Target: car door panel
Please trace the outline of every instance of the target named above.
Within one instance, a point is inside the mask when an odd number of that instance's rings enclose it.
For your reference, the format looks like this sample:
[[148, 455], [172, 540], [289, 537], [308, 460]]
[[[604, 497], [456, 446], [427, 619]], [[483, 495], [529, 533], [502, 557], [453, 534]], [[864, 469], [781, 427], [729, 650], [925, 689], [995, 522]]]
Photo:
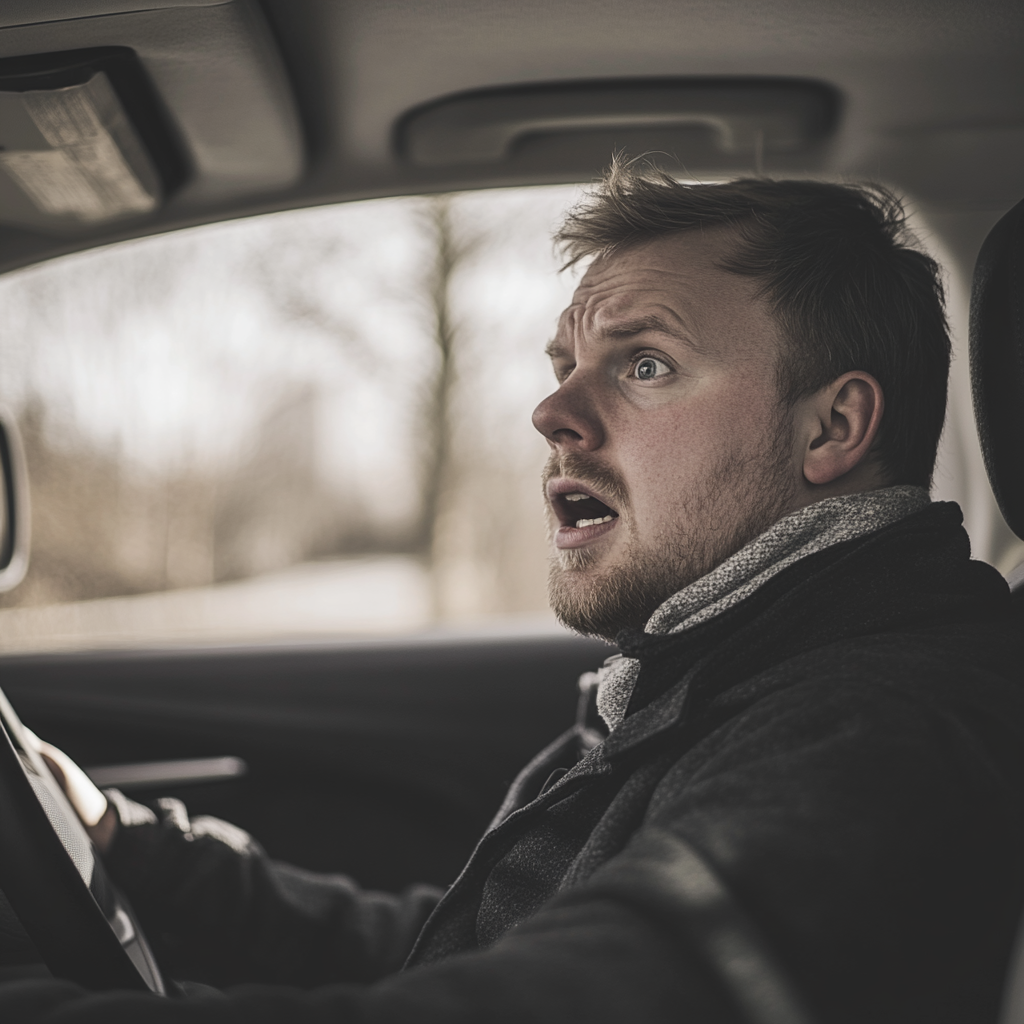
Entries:
[[608, 645], [572, 637], [360, 643], [9, 656], [1, 660], [3, 687], [26, 723], [86, 767], [187, 758], [239, 757], [248, 765], [245, 775], [208, 782], [142, 787], [130, 791], [136, 800], [171, 795], [185, 800], [191, 813], [214, 813], [250, 830], [274, 856], [314, 869], [347, 871], [368, 885], [393, 888], [412, 881], [451, 882], [499, 802], [505, 788], [525, 761], [573, 721], [579, 673], [597, 666], [610, 652]]

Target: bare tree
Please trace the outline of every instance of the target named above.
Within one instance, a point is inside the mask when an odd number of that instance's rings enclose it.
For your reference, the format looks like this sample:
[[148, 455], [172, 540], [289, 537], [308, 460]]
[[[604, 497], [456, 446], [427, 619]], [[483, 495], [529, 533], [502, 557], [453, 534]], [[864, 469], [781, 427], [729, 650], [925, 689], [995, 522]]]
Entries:
[[[402, 284], [403, 294], [394, 293], [393, 298], [408, 301], [408, 288], [417, 289], [426, 314], [426, 339], [432, 350], [432, 366], [421, 381], [419, 407], [413, 425], [418, 454], [418, 511], [409, 529], [406, 550], [420, 558], [433, 575], [435, 613], [442, 611], [436, 571], [439, 553], [438, 523], [459, 484], [456, 463], [453, 402], [461, 351], [467, 342], [453, 309], [452, 283], [460, 268], [479, 250], [483, 237], [458, 223], [455, 214], [456, 200], [448, 194], [423, 199], [419, 219], [424, 234], [426, 262], [420, 281]], [[278, 252], [258, 255], [255, 267], [263, 292], [287, 320], [305, 325], [347, 354], [365, 375], [380, 374], [382, 364], [371, 341], [326, 302], [325, 292], [312, 283], [312, 268], [338, 262], [340, 256], [356, 256], [349, 243], [323, 236], [285, 258]], [[381, 295], [386, 297], [390, 286], [381, 281]]]
[[464, 339], [453, 309], [452, 285], [457, 271], [479, 248], [483, 238], [458, 228], [454, 220], [452, 196], [438, 195], [426, 200], [424, 217], [430, 236], [433, 259], [426, 282], [431, 331], [436, 360], [434, 370], [424, 389], [422, 443], [422, 494], [419, 519], [415, 533], [415, 548], [432, 571], [435, 614], [441, 613], [441, 597], [435, 562], [438, 556], [438, 524], [446, 503], [458, 485], [454, 438], [453, 397], [457, 381], [460, 350]]

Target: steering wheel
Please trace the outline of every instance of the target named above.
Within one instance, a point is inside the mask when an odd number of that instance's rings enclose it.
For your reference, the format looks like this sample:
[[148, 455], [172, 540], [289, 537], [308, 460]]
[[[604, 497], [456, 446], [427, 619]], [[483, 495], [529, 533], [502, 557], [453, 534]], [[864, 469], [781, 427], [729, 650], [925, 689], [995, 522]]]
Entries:
[[109, 879], [82, 824], [42, 758], [25, 738], [21, 722], [0, 690], [0, 889], [54, 977], [69, 979], [90, 990], [135, 989], [167, 995], [160, 971], [130, 906]]

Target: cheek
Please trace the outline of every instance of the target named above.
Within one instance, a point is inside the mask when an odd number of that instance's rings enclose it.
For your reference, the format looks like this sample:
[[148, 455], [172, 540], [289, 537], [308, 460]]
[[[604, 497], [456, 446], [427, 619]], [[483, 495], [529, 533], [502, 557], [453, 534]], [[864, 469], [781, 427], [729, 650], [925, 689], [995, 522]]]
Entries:
[[621, 470], [637, 507], [669, 505], [675, 497], [688, 491], [723, 462], [734, 456], [746, 457], [767, 451], [770, 444], [773, 411], [762, 389], [739, 390], [734, 388], [723, 393], [702, 395], [700, 399], [658, 410], [647, 410], [645, 415], [638, 418], [634, 430], [625, 430], [619, 435], [622, 441], [619, 452]]

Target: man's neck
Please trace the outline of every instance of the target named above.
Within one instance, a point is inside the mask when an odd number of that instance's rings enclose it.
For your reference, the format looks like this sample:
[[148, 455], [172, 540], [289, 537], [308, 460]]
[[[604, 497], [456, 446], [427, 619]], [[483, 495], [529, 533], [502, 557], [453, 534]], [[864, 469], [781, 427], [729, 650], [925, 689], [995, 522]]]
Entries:
[[[832, 498], [806, 506], [784, 517], [713, 570], [667, 599], [649, 618], [644, 631], [657, 635], [679, 633], [715, 618], [747, 598], [783, 570], [809, 555], [870, 534], [924, 509], [931, 501], [925, 489], [909, 485], [896, 486]], [[623, 719], [639, 669], [637, 661], [616, 655], [599, 671], [598, 710], [611, 729]]]
[[829, 498], [803, 507], [781, 519], [713, 570], [666, 600], [651, 616], [644, 630], [653, 634], [673, 633], [714, 617], [751, 594], [780, 571], [807, 555], [878, 530], [923, 509], [931, 500], [925, 489], [911, 485], [896, 486]]

